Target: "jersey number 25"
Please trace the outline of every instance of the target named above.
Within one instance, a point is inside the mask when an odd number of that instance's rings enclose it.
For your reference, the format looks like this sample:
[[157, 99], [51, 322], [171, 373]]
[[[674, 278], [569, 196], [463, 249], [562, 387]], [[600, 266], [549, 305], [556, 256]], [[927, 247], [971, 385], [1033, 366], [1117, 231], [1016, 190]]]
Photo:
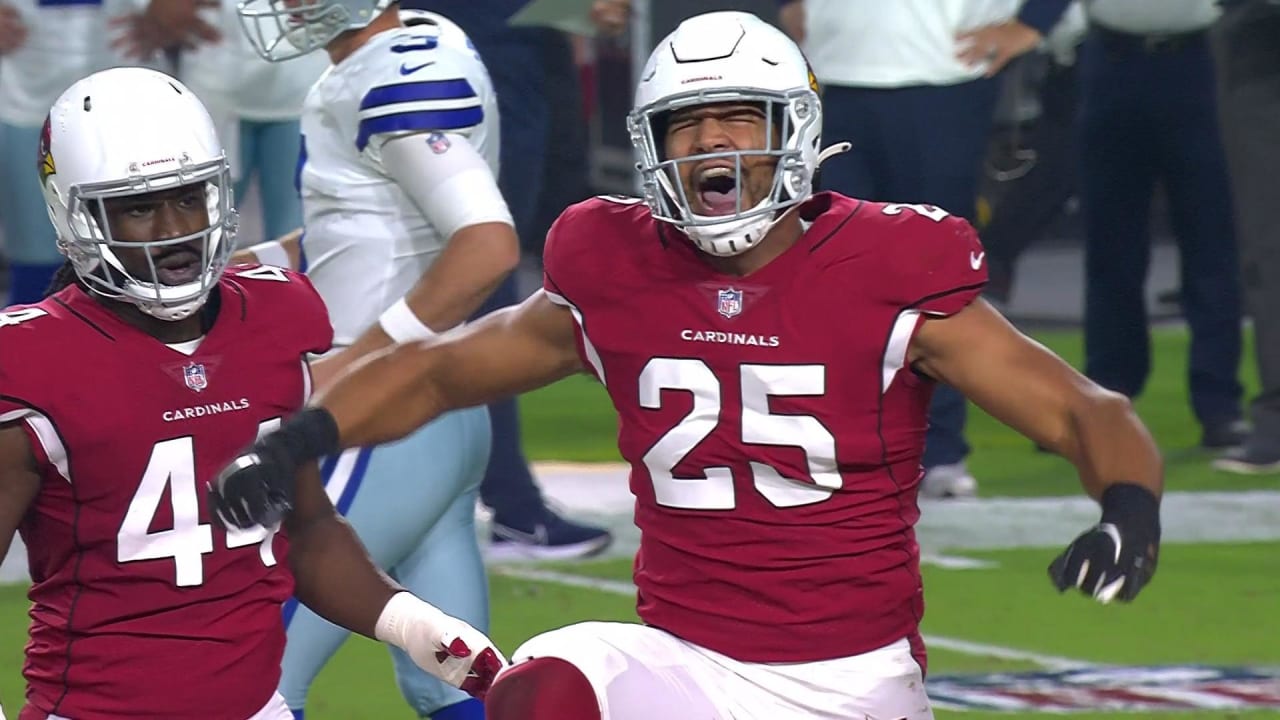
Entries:
[[[740, 440], [745, 444], [797, 447], [805, 452], [810, 483], [786, 478], [770, 465], [752, 461], [750, 465], [755, 489], [776, 507], [792, 507], [822, 502], [843, 485], [836, 464], [836, 438], [815, 416], [770, 414], [770, 396], [820, 396], [825, 394], [825, 367], [821, 365], [774, 365], [744, 364], [739, 367], [741, 398]], [[660, 409], [663, 389], [689, 391], [693, 397], [692, 411], [654, 443], [643, 458], [653, 483], [657, 503], [669, 507], [703, 510], [728, 510], [736, 507], [736, 496], [730, 467], [704, 467], [702, 478], [683, 479], [674, 477], [672, 470], [718, 427], [723, 403], [721, 383], [708, 365], [698, 358], [659, 358], [650, 359], [639, 376], [639, 398], [642, 408]]]

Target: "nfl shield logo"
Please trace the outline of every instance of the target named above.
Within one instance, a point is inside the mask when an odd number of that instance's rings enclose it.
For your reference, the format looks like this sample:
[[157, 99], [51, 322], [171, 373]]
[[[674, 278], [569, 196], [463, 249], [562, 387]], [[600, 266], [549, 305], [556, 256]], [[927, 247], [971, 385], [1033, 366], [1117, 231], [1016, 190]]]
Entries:
[[186, 365], [183, 369], [184, 379], [187, 386], [194, 391], [199, 392], [206, 388], [208, 383], [204, 365], [197, 363], [193, 363]]
[[429, 146], [434, 153], [441, 154], [448, 150], [451, 146], [450, 140], [444, 135], [440, 133], [433, 133], [428, 136], [427, 141]]
[[720, 314], [727, 318], [732, 318], [740, 313], [742, 309], [742, 291], [731, 288], [718, 290], [718, 298], [717, 309]]

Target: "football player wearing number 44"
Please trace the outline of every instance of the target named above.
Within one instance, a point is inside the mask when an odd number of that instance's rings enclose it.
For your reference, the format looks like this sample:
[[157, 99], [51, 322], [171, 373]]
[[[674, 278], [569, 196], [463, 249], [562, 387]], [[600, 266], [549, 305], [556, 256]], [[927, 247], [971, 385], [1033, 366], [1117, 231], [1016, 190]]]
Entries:
[[333, 336], [324, 304], [305, 278], [275, 267], [228, 265], [236, 230], [228, 162], [204, 107], [182, 84], [163, 74], [140, 68], [117, 68], [94, 74], [72, 85], [51, 108], [41, 144], [39, 174], [61, 250], [68, 258], [53, 292], [41, 302], [0, 312], [0, 558], [18, 530], [28, 547], [33, 607], [24, 671], [29, 690], [18, 720], [103, 720], [126, 717], [178, 720], [292, 720], [277, 687], [285, 638], [281, 605], [293, 594], [335, 624], [403, 648], [424, 670], [482, 696], [503, 660], [483, 634], [416, 598], [379, 571], [324, 492], [315, 463], [303, 465], [284, 523], [226, 531], [213, 523], [204, 488], [242, 446], [300, 409], [311, 390], [306, 354], [327, 351]]
[[688, 19], [658, 45], [642, 73], [629, 123], [645, 191], [644, 201], [594, 199], [567, 209], [548, 234], [543, 291], [450, 336], [400, 345], [369, 355], [220, 475], [215, 489], [236, 524], [249, 525], [291, 503], [295, 463], [338, 448], [393, 440], [444, 412], [589, 372], [605, 386], [620, 417], [619, 450], [628, 463], [641, 541], [634, 574], [642, 624], [584, 623], [547, 632], [523, 643], [485, 701], [490, 720], [639, 720], [643, 718], [930, 718], [920, 632], [923, 595], [914, 525], [929, 398], [936, 381], [946, 381], [1005, 423], [1074, 462], [1085, 491], [1100, 502], [1101, 521], [1075, 538], [1049, 568], [1056, 588], [1076, 587], [1102, 602], [1134, 599], [1156, 568], [1163, 469], [1156, 446], [1125, 398], [1100, 388], [1013, 327], [978, 297], [987, 277], [983, 251], [971, 226], [936, 207], [874, 203], [811, 190], [819, 163], [822, 107], [804, 56], [786, 36], [750, 14], [720, 11]]

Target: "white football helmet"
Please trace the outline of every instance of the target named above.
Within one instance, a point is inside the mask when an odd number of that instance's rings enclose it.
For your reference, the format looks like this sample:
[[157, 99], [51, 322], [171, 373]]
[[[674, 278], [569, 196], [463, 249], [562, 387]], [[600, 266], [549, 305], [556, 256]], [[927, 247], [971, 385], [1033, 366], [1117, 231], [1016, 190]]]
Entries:
[[240, 0], [237, 5], [237, 13], [250, 43], [261, 57], [269, 61], [284, 61], [324, 48], [341, 33], [366, 27], [390, 5], [393, 0]]
[[[703, 14], [687, 19], [661, 41], [649, 58], [636, 91], [634, 107], [627, 120], [630, 136], [638, 156], [637, 169], [641, 174], [644, 197], [656, 219], [675, 224], [703, 251], [718, 256], [738, 255], [756, 245], [787, 209], [812, 196], [812, 182], [819, 163], [822, 110], [816, 80], [799, 48], [781, 31], [748, 12], [724, 11]], [[728, 102], [761, 104], [768, 119], [770, 144], [776, 129], [780, 142], [777, 147], [747, 148], [674, 159], [663, 158], [666, 121], [672, 111], [692, 106]], [[736, 163], [735, 183], [741, 183], [744, 157], [764, 155], [777, 159], [771, 194], [754, 207], [744, 208], [739, 194], [737, 211], [723, 216], [695, 215], [679, 177], [678, 165], [728, 157]]]
[[[101, 296], [132, 303], [146, 314], [168, 321], [183, 319], [198, 310], [216, 285], [234, 250], [237, 215], [233, 208], [230, 168], [208, 113], [198, 98], [177, 80], [154, 70], [136, 67], [120, 67], [97, 72], [73, 84], [53, 104], [42, 133], [38, 162], [42, 188], [60, 251], [69, 258], [78, 277], [89, 290]], [[185, 236], [142, 243], [114, 240], [101, 201], [203, 182], [209, 219], [209, 228]], [[181, 285], [162, 285], [151, 260], [147, 277], [136, 277], [128, 272], [115, 251], [121, 247], [150, 249], [194, 242], [201, 241], [203, 269], [198, 279]]]

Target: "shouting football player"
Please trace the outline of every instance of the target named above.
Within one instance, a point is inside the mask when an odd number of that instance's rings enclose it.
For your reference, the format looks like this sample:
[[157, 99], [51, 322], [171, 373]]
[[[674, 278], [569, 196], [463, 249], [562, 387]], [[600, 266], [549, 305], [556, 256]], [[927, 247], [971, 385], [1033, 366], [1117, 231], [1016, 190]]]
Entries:
[[1104, 602], [1133, 599], [1155, 571], [1163, 470], [1158, 450], [1126, 399], [1095, 385], [1017, 330], [978, 297], [987, 277], [984, 251], [969, 224], [934, 206], [872, 203], [811, 188], [821, 158], [822, 109], [816, 83], [795, 43], [749, 13], [719, 12], [689, 18], [657, 46], [642, 73], [629, 123], [645, 191], [644, 201], [598, 198], [570, 207], [546, 240], [544, 289], [516, 308], [495, 314], [449, 337], [399, 345], [358, 362], [310, 408], [265, 437], [219, 478], [217, 489], [240, 526], [289, 506], [295, 464], [336, 448], [393, 440], [448, 410], [535, 388], [585, 370], [604, 384], [620, 417], [619, 450], [628, 463], [641, 541], [635, 568], [640, 623], [584, 623], [544, 633], [521, 645], [486, 702], [492, 720], [692, 718], [930, 718], [920, 631], [924, 599], [914, 527], [929, 394], [945, 380], [1003, 422], [1075, 463], [1085, 491], [1101, 503], [1101, 521], [1078, 536], [1049, 568], [1058, 590], [1074, 586]]

